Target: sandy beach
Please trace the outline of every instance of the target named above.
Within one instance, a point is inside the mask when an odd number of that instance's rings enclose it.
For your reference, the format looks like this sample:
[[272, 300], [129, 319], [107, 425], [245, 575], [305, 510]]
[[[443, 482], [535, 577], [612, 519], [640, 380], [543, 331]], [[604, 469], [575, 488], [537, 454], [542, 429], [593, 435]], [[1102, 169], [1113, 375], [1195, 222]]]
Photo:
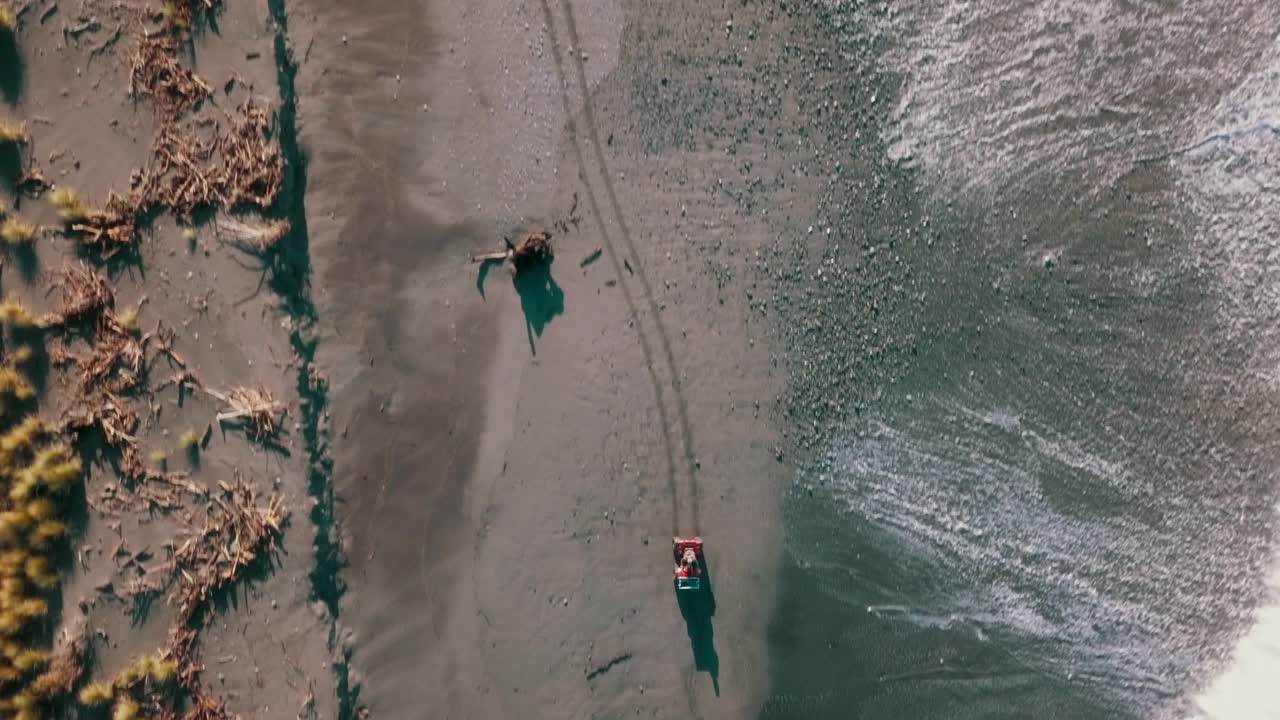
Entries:
[[[781, 410], [785, 378], [765, 280], [780, 237], [811, 217], [825, 178], [809, 174], [804, 109], [781, 79], [804, 63], [784, 58], [810, 28], [779, 8], [545, 0], [473, 3], [303, 0], [230, 6], [91, 4], [77, 10], [38, 0], [18, 7], [3, 109], [29, 131], [14, 144], [5, 204], [39, 225], [38, 270], [4, 282], [38, 313], [57, 313], [58, 279], [82, 260], [112, 293], [89, 306], [89, 325], [40, 321], [50, 340], [91, 355], [68, 356], [39, 412], [60, 419], [84, 402], [96, 409], [87, 422], [55, 426], [84, 458], [82, 515], [61, 571], [62, 616], [23, 633], [74, 659], [75, 679], [35, 701], [42, 713], [74, 713], [92, 700], [156, 717], [664, 717], [755, 718], [771, 692], [768, 639], [782, 554], [781, 497], [791, 479]], [[708, 592], [682, 601], [672, 586], [672, 536], [705, 537]], [[470, 259], [539, 230], [549, 232], [555, 260], [524, 270]], [[132, 351], [136, 341], [144, 363], [100, 392], [91, 353]], [[123, 434], [103, 411], [124, 403], [138, 416]]]
[[[387, 717], [463, 717], [557, 716], [752, 717], [768, 691], [764, 641], [778, 550], [777, 503], [783, 478], [770, 416], [781, 383], [742, 288], [718, 284], [717, 277], [748, 276], [752, 250], [767, 239], [765, 225], [705, 188], [713, 184], [724, 152], [666, 143], [634, 102], [637, 83], [656, 93], [667, 83], [633, 48], [666, 25], [662, 8], [624, 10], [613, 3], [478, 3], [464, 10], [446, 3], [374, 3], [355, 10], [336, 3], [308, 2], [293, 9], [295, 46], [310, 48], [299, 74], [301, 143], [309, 150], [307, 210], [323, 333], [318, 360], [331, 380], [336, 488], [347, 561], [340, 622], [351, 639], [363, 706]], [[698, 630], [697, 656], [670, 582], [672, 534], [705, 535], [717, 608], [708, 636]], [[513, 278], [504, 267], [478, 269], [467, 257], [535, 228], [552, 231], [556, 260], [543, 272]], [[683, 31], [715, 38], [725, 20], [711, 14]]]

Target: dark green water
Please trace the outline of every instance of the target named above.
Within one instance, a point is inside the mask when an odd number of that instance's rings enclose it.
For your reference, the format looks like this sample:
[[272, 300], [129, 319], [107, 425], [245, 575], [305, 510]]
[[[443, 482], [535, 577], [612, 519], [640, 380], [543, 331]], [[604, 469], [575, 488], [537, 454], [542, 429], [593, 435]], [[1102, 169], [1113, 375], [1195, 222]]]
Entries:
[[762, 270], [773, 282], [793, 383], [787, 405], [797, 475], [786, 509], [786, 557], [776, 615], [769, 631], [774, 687], [764, 718], [1280, 717], [1280, 703], [1266, 685], [1280, 668], [1280, 625], [1270, 622], [1277, 494], [1277, 291], [1280, 168], [1280, 56], [1275, 9], [1266, 3], [1072, 4], [991, 1], [951, 4], [841, 5], [813, 15], [812, 26], [840, 49], [847, 82], [820, 91], [866, 111], [828, 114], [816, 139], [835, 178], [820, 203], [817, 226], [834, 232], [784, 239]]

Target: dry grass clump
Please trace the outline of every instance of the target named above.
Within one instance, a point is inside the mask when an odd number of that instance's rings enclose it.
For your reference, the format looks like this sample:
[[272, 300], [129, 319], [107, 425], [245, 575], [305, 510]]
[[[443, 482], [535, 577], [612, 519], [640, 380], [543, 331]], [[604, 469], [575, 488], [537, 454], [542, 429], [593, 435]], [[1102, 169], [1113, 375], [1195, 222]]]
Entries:
[[95, 211], [81, 200], [76, 192], [69, 187], [58, 187], [49, 195], [49, 200], [57, 209], [61, 218], [70, 223], [82, 223], [89, 219]]
[[150, 160], [145, 170], [143, 180], [138, 192], [146, 205], [165, 207], [182, 219], [189, 219], [197, 209], [220, 206], [224, 199], [218, 189], [218, 171], [215, 157], [218, 146], [218, 135], [201, 135], [175, 124], [168, 124], [158, 129], [153, 141]]
[[182, 433], [179, 439], [179, 446], [184, 450], [190, 450], [198, 447], [201, 440], [201, 435], [193, 428]]
[[78, 694], [79, 703], [88, 708], [102, 708], [108, 704], [112, 705], [111, 720], [132, 720], [140, 716], [144, 707], [162, 717], [178, 717], [172, 710], [173, 695], [169, 691], [177, 671], [177, 663], [164, 652], [156, 653], [135, 657], [131, 663], [119, 672], [110, 684], [98, 681], [86, 684]]
[[247, 100], [230, 119], [231, 125], [225, 132], [213, 131], [201, 134], [173, 123], [160, 127], [153, 142], [152, 156], [138, 191], [140, 207], [162, 207], [172, 211], [179, 219], [188, 220], [198, 209], [215, 207], [227, 209], [246, 206], [267, 209], [275, 202], [283, 183], [283, 160], [277, 145], [270, 141], [271, 126], [265, 110]]
[[197, 15], [214, 11], [221, 0], [178, 0], [164, 0], [161, 7], [161, 15], [173, 30], [182, 33], [190, 31], [195, 23]]
[[[0, 367], [0, 417], [10, 411], [23, 406], [35, 396], [36, 390], [19, 367], [32, 357], [28, 349], [20, 348], [16, 351], [8, 353]], [[40, 428], [30, 428], [26, 422], [19, 424], [13, 431], [21, 433], [17, 436], [7, 435], [0, 439], [0, 461], [7, 461], [10, 451], [5, 449], [5, 443], [21, 437], [23, 432], [30, 433]]]
[[[151, 156], [133, 191], [123, 197], [112, 192], [101, 210], [84, 204], [68, 191], [57, 191], [52, 198], [67, 224], [66, 232], [107, 259], [136, 242], [138, 224], [155, 210], [167, 209], [181, 221], [189, 220], [199, 209], [252, 207], [265, 210], [273, 205], [283, 186], [283, 158], [273, 138], [269, 112], [248, 100], [229, 115], [226, 128], [182, 121], [183, 116], [210, 96], [211, 90], [205, 82], [178, 62], [179, 41], [169, 33], [142, 37], [134, 53], [131, 67], [130, 94], [150, 97], [160, 121], [151, 149]], [[252, 248], [268, 248], [287, 232], [287, 225], [273, 223], [260, 228], [242, 227], [240, 240]], [[172, 7], [213, 9], [215, 3], [202, 0], [175, 0]]]
[[99, 681], [95, 681], [87, 684], [83, 687], [78, 695], [80, 703], [89, 707], [99, 707], [106, 704], [112, 700], [113, 696], [113, 689], [111, 685]]
[[174, 625], [185, 626], [184, 620], [194, 619], [203, 604], [213, 593], [235, 581], [244, 569], [254, 562], [269, 545], [280, 537], [286, 514], [281, 496], [272, 495], [263, 506], [259, 504], [254, 489], [238, 477], [234, 483], [222, 483], [223, 493], [210, 508], [203, 530], [183, 542], [174, 552], [170, 565], [179, 574], [181, 585], [172, 598], [179, 611]]
[[136, 236], [137, 224], [144, 211], [141, 200], [135, 195], [123, 197], [113, 192], [109, 194], [106, 207], [98, 208], [83, 202], [75, 191], [65, 187], [59, 187], [50, 194], [50, 201], [57, 209], [64, 223], [67, 234], [79, 239], [83, 246], [96, 250], [103, 259], [108, 259], [122, 250], [131, 246]]
[[220, 238], [232, 246], [249, 253], [260, 255], [267, 253], [283, 238], [287, 235], [290, 229], [290, 224], [286, 219], [260, 224], [243, 222], [230, 217], [217, 222], [216, 227]]
[[130, 689], [147, 682], [163, 684], [172, 680], [177, 670], [177, 663], [158, 652], [150, 655], [137, 656], [131, 663], [119, 672], [113, 682], [114, 687], [118, 689]]
[[75, 366], [78, 370], [71, 402], [63, 415], [63, 428], [72, 431], [99, 431], [107, 445], [119, 452], [119, 470], [126, 477], [136, 481], [150, 477], [152, 473], [143, 462], [135, 434], [140, 422], [138, 414], [122, 396], [136, 391], [141, 387], [145, 358], [142, 342], [130, 334], [114, 330], [107, 321], [98, 322], [95, 341], [89, 351], [76, 355], [63, 352], [54, 357], [57, 364]]
[[0, 302], [0, 322], [12, 328], [30, 328], [36, 326], [36, 321], [24, 304], [17, 297], [11, 296]]
[[175, 660], [178, 682], [191, 694], [186, 717], [195, 720], [212, 720], [232, 717], [223, 704], [204, 689], [199, 676], [201, 666], [197, 653], [197, 628], [211, 596], [232, 584], [282, 536], [282, 527], [287, 517], [281, 497], [274, 495], [260, 505], [252, 488], [237, 476], [233, 484], [222, 483], [223, 494], [210, 505], [203, 529], [183, 542], [171, 556], [171, 568], [181, 584], [169, 599], [178, 609], [169, 633], [169, 656]]
[[32, 682], [30, 688], [38, 697], [51, 698], [68, 696], [79, 682], [87, 666], [87, 657], [89, 648], [82, 624], [78, 633], [62, 633], [60, 644], [52, 654], [45, 671]]
[[[41, 623], [49, 609], [45, 596], [60, 583], [51, 554], [54, 544], [68, 532], [62, 518], [70, 491], [80, 478], [81, 465], [68, 446], [56, 440], [37, 417], [29, 416], [8, 428], [0, 440], [0, 552], [0, 696], [9, 695], [12, 709], [29, 717], [38, 717], [39, 702], [63, 690], [78, 673], [74, 666], [80, 650], [72, 648], [51, 659], [47, 650], [30, 645], [39, 640]], [[48, 664], [48, 672], [37, 673]]]
[[139, 454], [134, 433], [139, 425], [139, 416], [122, 398], [106, 390], [80, 391], [75, 401], [65, 412], [62, 419], [63, 428], [69, 431], [99, 431], [107, 445], [120, 452], [120, 470], [123, 475], [133, 480], [145, 479], [149, 473]]
[[15, 32], [17, 28], [17, 14], [9, 7], [7, 3], [0, 3], [0, 31], [11, 32]]
[[135, 720], [138, 716], [140, 708], [137, 702], [126, 696], [118, 699], [113, 706], [112, 714], [111, 716], [112, 720]]
[[142, 199], [136, 195], [120, 196], [112, 191], [104, 208], [79, 207], [72, 210], [85, 210], [84, 214], [78, 218], [65, 216], [68, 234], [78, 238], [83, 246], [97, 251], [105, 261], [122, 250], [132, 247], [137, 231], [137, 225], [145, 210]]
[[[7, 144], [24, 144], [27, 140], [24, 124], [10, 121], [0, 121], [0, 145]], [[6, 9], [0, 5], [0, 22]]]
[[130, 60], [129, 94], [133, 97], [145, 96], [150, 99], [157, 114], [164, 120], [175, 120], [187, 112], [197, 107], [212, 95], [212, 89], [205, 81], [178, 61], [179, 43], [177, 38], [168, 34], [142, 35]]
[[135, 432], [140, 424], [138, 414], [122, 396], [136, 393], [142, 389], [146, 368], [146, 344], [151, 336], [137, 337], [126, 314], [123, 318], [114, 313], [114, 293], [103, 276], [86, 263], [81, 262], [64, 268], [55, 283], [62, 296], [62, 309], [43, 318], [40, 325], [58, 331], [89, 328], [92, 332], [90, 347], [85, 352], [73, 353], [62, 343], [51, 348], [50, 359], [56, 367], [74, 369], [70, 400], [62, 416], [62, 429], [68, 431], [99, 431], [107, 445], [119, 452], [118, 470], [135, 482], [157, 474], [148, 468], [137, 446]]
[[266, 111], [247, 100], [238, 110], [229, 133], [222, 138], [220, 149], [223, 163], [222, 186], [225, 207], [232, 208], [246, 204], [265, 209], [273, 204], [283, 185], [283, 162], [278, 146], [269, 141], [271, 129]]
[[54, 282], [62, 297], [62, 307], [50, 324], [65, 325], [99, 318], [101, 314], [114, 307], [114, 292], [104, 276], [85, 262], [79, 262], [63, 268]]
[[75, 362], [79, 367], [78, 388], [86, 394], [102, 391], [111, 394], [128, 394], [140, 389], [145, 359], [145, 354], [140, 342], [131, 335], [112, 331], [102, 332], [88, 353], [76, 357]]
[[218, 413], [216, 419], [219, 423], [239, 421], [252, 439], [262, 442], [269, 441], [275, 438], [281, 427], [281, 422], [286, 411], [282, 403], [275, 401], [269, 392], [263, 388], [252, 388], [244, 386], [235, 386], [224, 392], [205, 389], [206, 393], [230, 406], [228, 410]]
[[175, 28], [182, 30], [188, 30], [192, 26], [193, 18], [193, 14], [190, 5], [180, 0], [164, 0], [161, 7], [161, 15], [169, 24]]
[[30, 223], [26, 222], [15, 216], [8, 216], [0, 225], [0, 236], [6, 243], [13, 244], [25, 243], [30, 241], [34, 238], [36, 227]]
[[139, 313], [137, 308], [131, 307], [126, 309], [115, 317], [115, 323], [122, 329], [132, 334], [137, 333], [140, 329]]

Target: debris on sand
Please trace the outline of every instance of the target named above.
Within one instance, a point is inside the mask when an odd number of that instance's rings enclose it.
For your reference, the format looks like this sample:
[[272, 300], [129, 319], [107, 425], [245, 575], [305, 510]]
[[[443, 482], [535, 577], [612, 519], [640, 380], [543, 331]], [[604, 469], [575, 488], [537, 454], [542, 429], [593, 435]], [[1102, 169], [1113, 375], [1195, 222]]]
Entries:
[[217, 176], [214, 158], [218, 143], [217, 135], [200, 135], [190, 129], [174, 124], [166, 124], [158, 129], [153, 140], [150, 162], [143, 172], [143, 178], [137, 192], [146, 204], [170, 208], [179, 218], [188, 218], [197, 209], [219, 205], [222, 198], [218, 189]]
[[194, 25], [198, 12], [207, 14], [215, 12], [221, 4], [221, 0], [164, 0], [161, 9], [161, 15], [169, 22], [172, 27], [181, 32], [189, 31]]
[[[120, 254], [142, 262], [141, 237], [160, 214], [169, 213], [185, 228], [214, 215], [217, 237], [248, 252], [267, 255], [289, 234], [290, 223], [270, 217], [284, 184], [284, 161], [272, 106], [267, 103], [215, 104], [213, 91], [187, 58], [192, 25], [216, 14], [222, 0], [161, 0], [159, 12], [134, 3], [91, 3], [63, 23], [63, 38], [94, 56], [111, 48], [127, 76], [128, 94], [149, 107], [148, 137], [139, 137], [117, 117], [100, 119], [150, 152], [117, 191], [85, 197], [44, 177], [35, 158], [32, 123], [54, 124], [44, 117], [0, 118], [0, 147], [13, 166], [5, 183], [59, 217], [42, 228], [0, 208], [0, 257], [27, 258], [43, 248], [14, 245], [57, 234], [84, 259], [35, 273], [20, 292], [46, 293], [36, 313], [10, 295], [0, 305], [0, 567], [0, 717], [70, 716], [228, 720], [234, 716], [215, 693], [217, 681], [202, 680], [201, 634], [213, 618], [215, 598], [266, 569], [287, 517], [282, 496], [260, 497], [236, 470], [234, 482], [216, 482], [205, 467], [196, 482], [188, 473], [170, 472], [163, 458], [180, 449], [197, 459], [213, 427], [160, 427], [162, 412], [172, 412], [159, 391], [176, 384], [180, 409], [187, 389], [202, 390], [218, 400], [216, 422], [239, 425], [252, 440], [268, 442], [283, 434], [289, 406], [250, 381], [218, 391], [207, 390], [175, 350], [176, 330], [160, 321], [147, 333], [139, 317], [145, 294], [131, 307], [120, 307], [104, 261]], [[166, 645], [136, 658], [114, 677], [88, 677], [95, 640], [91, 608], [98, 599], [133, 600], [135, 613], [146, 613], [149, 600], [167, 595], [175, 610]], [[99, 556], [118, 573], [77, 602], [60, 596], [60, 566], [75, 562], [88, 570]], [[100, 542], [64, 547], [85, 502], [121, 540], [108, 555]], [[182, 527], [166, 545], [168, 568], [147, 549], [126, 551], [135, 520], [165, 534]], [[34, 4], [0, 0], [0, 25], [11, 23]], [[42, 420], [34, 412], [46, 386], [55, 394], [54, 419]], [[45, 162], [53, 165], [73, 149], [57, 148]], [[188, 297], [186, 307], [197, 313], [209, 311], [208, 294], [202, 308]], [[57, 10], [58, 2], [47, 2], [41, 23]], [[28, 379], [21, 367], [29, 363], [41, 373]], [[93, 465], [93, 480], [87, 483], [81, 462]], [[58, 626], [74, 628], [52, 642]], [[223, 219], [230, 211], [256, 214]], [[78, 699], [88, 712], [65, 705]], [[192, 321], [171, 317], [180, 329]], [[123, 36], [136, 45], [114, 44]], [[144, 273], [143, 289], [154, 289]]]
[[253, 488], [238, 477], [232, 483], [220, 482], [221, 494], [211, 495], [212, 505], [202, 530], [186, 540], [174, 551], [170, 566], [181, 576], [180, 585], [172, 600], [182, 618], [192, 619], [202, 605], [213, 593], [236, 580], [244, 569], [253, 563], [269, 544], [280, 536], [286, 515], [281, 496], [271, 495], [265, 505], [259, 505]]
[[81, 262], [62, 269], [55, 286], [62, 294], [62, 309], [40, 318], [39, 326], [62, 333], [89, 329], [89, 349], [72, 353], [65, 341], [52, 345], [48, 357], [55, 367], [74, 369], [70, 400], [63, 412], [61, 430], [68, 432], [98, 431], [107, 445], [119, 453], [118, 468], [123, 476], [135, 481], [158, 477], [162, 474], [145, 466], [138, 448], [135, 434], [140, 424], [138, 413], [125, 398], [143, 391], [147, 363], [145, 346], [150, 337], [139, 338], [114, 314], [114, 293], [105, 278], [86, 263]]
[[63, 326], [97, 318], [101, 312], [111, 309], [114, 305], [114, 293], [104, 277], [85, 262], [80, 262], [73, 265], [63, 268], [55, 282], [55, 286], [62, 294], [62, 309], [41, 320], [44, 327]]
[[146, 96], [150, 99], [158, 116], [166, 120], [174, 120], [198, 106], [212, 95], [212, 88], [191, 70], [183, 66], [177, 59], [179, 47], [177, 38], [169, 34], [159, 33], [141, 37], [130, 59], [129, 95], [133, 97]]
[[603, 664], [590, 671], [586, 672], [586, 679], [590, 681], [608, 672], [616, 666], [632, 659], [633, 655], [628, 652], [615, 657]]
[[[281, 496], [273, 495], [261, 504], [253, 490], [237, 473], [232, 483], [218, 482], [221, 493], [199, 493], [207, 502], [201, 529], [171, 545], [166, 574], [169, 579], [135, 583], [138, 593], [155, 594], [176, 583], [168, 599], [176, 609], [164, 649], [135, 658], [109, 682], [91, 682], [80, 688], [79, 699], [88, 707], [113, 706], [113, 717], [132, 717], [145, 708], [147, 716], [204, 720], [228, 720], [235, 716], [203, 685], [198, 647], [199, 634], [211, 597], [238, 581], [281, 538], [287, 517]], [[48, 662], [48, 669], [32, 683], [36, 698], [68, 696], [83, 679], [87, 647], [82, 632], [79, 638], [68, 637]], [[190, 483], [173, 483], [173, 489], [201, 490]], [[186, 692], [181, 699], [173, 691], [174, 682]]]
[[265, 210], [273, 204], [283, 185], [283, 160], [277, 146], [270, 141], [271, 128], [266, 110], [246, 100], [229, 119], [230, 127], [224, 134], [217, 131], [199, 133], [193, 128], [170, 124], [159, 128], [153, 144], [151, 162], [145, 170], [138, 194], [144, 207], [164, 207], [182, 219], [188, 219], [199, 209], [217, 207], [225, 209], [250, 206]]
[[550, 234], [543, 231], [534, 231], [527, 234], [518, 244], [513, 244], [509, 239], [503, 238], [507, 249], [488, 253], [476, 254], [471, 256], [472, 262], [499, 261], [511, 260], [517, 272], [548, 261], [553, 257], [553, 253], [550, 241]]
[[183, 542], [172, 554], [169, 566], [179, 579], [179, 586], [170, 599], [178, 609], [169, 633], [169, 655], [176, 661], [178, 682], [192, 695], [185, 717], [195, 720], [212, 720], [232, 717], [220, 699], [215, 698], [203, 687], [199, 676], [201, 668], [196, 648], [201, 616], [210, 597], [233, 583], [280, 538], [287, 516], [281, 496], [272, 495], [263, 506], [258, 503], [254, 491], [238, 475], [233, 484], [220, 483], [222, 494], [211, 497], [212, 505], [201, 531]]
[[29, 196], [36, 197], [52, 186], [39, 169], [33, 165], [27, 165], [22, 168], [14, 180], [14, 189]]
[[89, 649], [86, 633], [87, 627], [81, 623], [76, 632], [62, 632], [59, 643], [51, 656], [45, 671], [33, 681], [31, 688], [37, 696], [47, 698], [53, 698], [69, 695], [86, 671]]
[[224, 392], [206, 389], [206, 393], [230, 406], [230, 409], [216, 414], [216, 420], [220, 423], [234, 421], [239, 421], [247, 430], [250, 437], [260, 442], [273, 439], [280, 431], [280, 418], [284, 413], [285, 409], [282, 403], [274, 400], [268, 391], [244, 386], [235, 386]]
[[[283, 161], [277, 145], [270, 141], [271, 128], [266, 110], [246, 100], [229, 119], [230, 127], [221, 134], [216, 127], [202, 134], [173, 122], [161, 125], [153, 141], [150, 162], [141, 172], [137, 188], [124, 197], [112, 191], [104, 208], [91, 208], [67, 191], [56, 191], [53, 199], [65, 221], [67, 235], [77, 238], [84, 247], [95, 250], [103, 260], [135, 245], [138, 227], [149, 214], [164, 208], [182, 220], [189, 220], [198, 210], [210, 208], [230, 209], [247, 206], [266, 211], [275, 201], [283, 185]], [[262, 243], [275, 242], [270, 233], [281, 231], [274, 224], [255, 240]]]
[[268, 253], [290, 231], [290, 224], [286, 219], [265, 223], [248, 223], [232, 218], [215, 220], [215, 227], [219, 239], [234, 247], [251, 254], [260, 255]]
[[121, 398], [107, 391], [101, 391], [79, 396], [63, 414], [62, 429], [73, 432], [99, 430], [107, 445], [120, 452], [120, 473], [132, 480], [145, 478], [147, 473], [136, 446], [135, 432], [139, 424], [137, 413]]
[[137, 224], [144, 211], [142, 199], [135, 195], [123, 196], [110, 192], [106, 206], [100, 209], [82, 206], [77, 214], [69, 215], [64, 211], [67, 234], [78, 239], [83, 246], [95, 250], [105, 260], [132, 246], [137, 233]]
[[271, 130], [267, 112], [252, 102], [247, 101], [238, 108], [229, 132], [221, 138], [219, 148], [222, 161], [220, 184], [223, 206], [228, 209], [249, 205], [266, 210], [273, 204], [283, 185], [283, 159], [277, 145], [270, 142]]

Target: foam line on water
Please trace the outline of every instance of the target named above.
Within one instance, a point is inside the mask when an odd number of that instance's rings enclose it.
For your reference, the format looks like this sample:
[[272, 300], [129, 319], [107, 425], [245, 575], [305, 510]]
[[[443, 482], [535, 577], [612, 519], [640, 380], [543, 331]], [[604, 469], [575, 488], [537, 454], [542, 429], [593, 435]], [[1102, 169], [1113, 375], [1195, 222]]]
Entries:
[[[1079, 645], [1065, 665], [1048, 656], [1028, 659], [1043, 670], [1100, 674], [1099, 662], [1117, 684], [1148, 683], [1159, 673], [1147, 665], [1158, 653], [1150, 652], [1139, 629], [1148, 627], [1150, 609], [1104, 587], [1122, 565], [1145, 554], [1135, 537], [1143, 533], [1130, 523], [1104, 519], [1085, 521], [1060, 514], [1047, 503], [1038, 478], [1045, 473], [1066, 473], [1116, 488], [1129, 488], [1132, 477], [1120, 463], [1092, 452], [1045, 427], [1032, 427], [1005, 410], [979, 411], [937, 398], [924, 400], [916, 419], [898, 417], [878, 424], [869, 435], [834, 452], [831, 457], [846, 471], [833, 470], [830, 478], [851, 511], [871, 524], [883, 540], [935, 570], [927, 574], [939, 580], [930, 597], [912, 598], [912, 603], [877, 602], [866, 609], [873, 614], [920, 624], [1012, 633], [1054, 645], [1091, 638], [1091, 642]], [[969, 429], [944, 439], [941, 426]], [[1045, 594], [1029, 594], [1028, 588], [1053, 588]], [[977, 416], [987, 420], [978, 424], [960, 421]]]

